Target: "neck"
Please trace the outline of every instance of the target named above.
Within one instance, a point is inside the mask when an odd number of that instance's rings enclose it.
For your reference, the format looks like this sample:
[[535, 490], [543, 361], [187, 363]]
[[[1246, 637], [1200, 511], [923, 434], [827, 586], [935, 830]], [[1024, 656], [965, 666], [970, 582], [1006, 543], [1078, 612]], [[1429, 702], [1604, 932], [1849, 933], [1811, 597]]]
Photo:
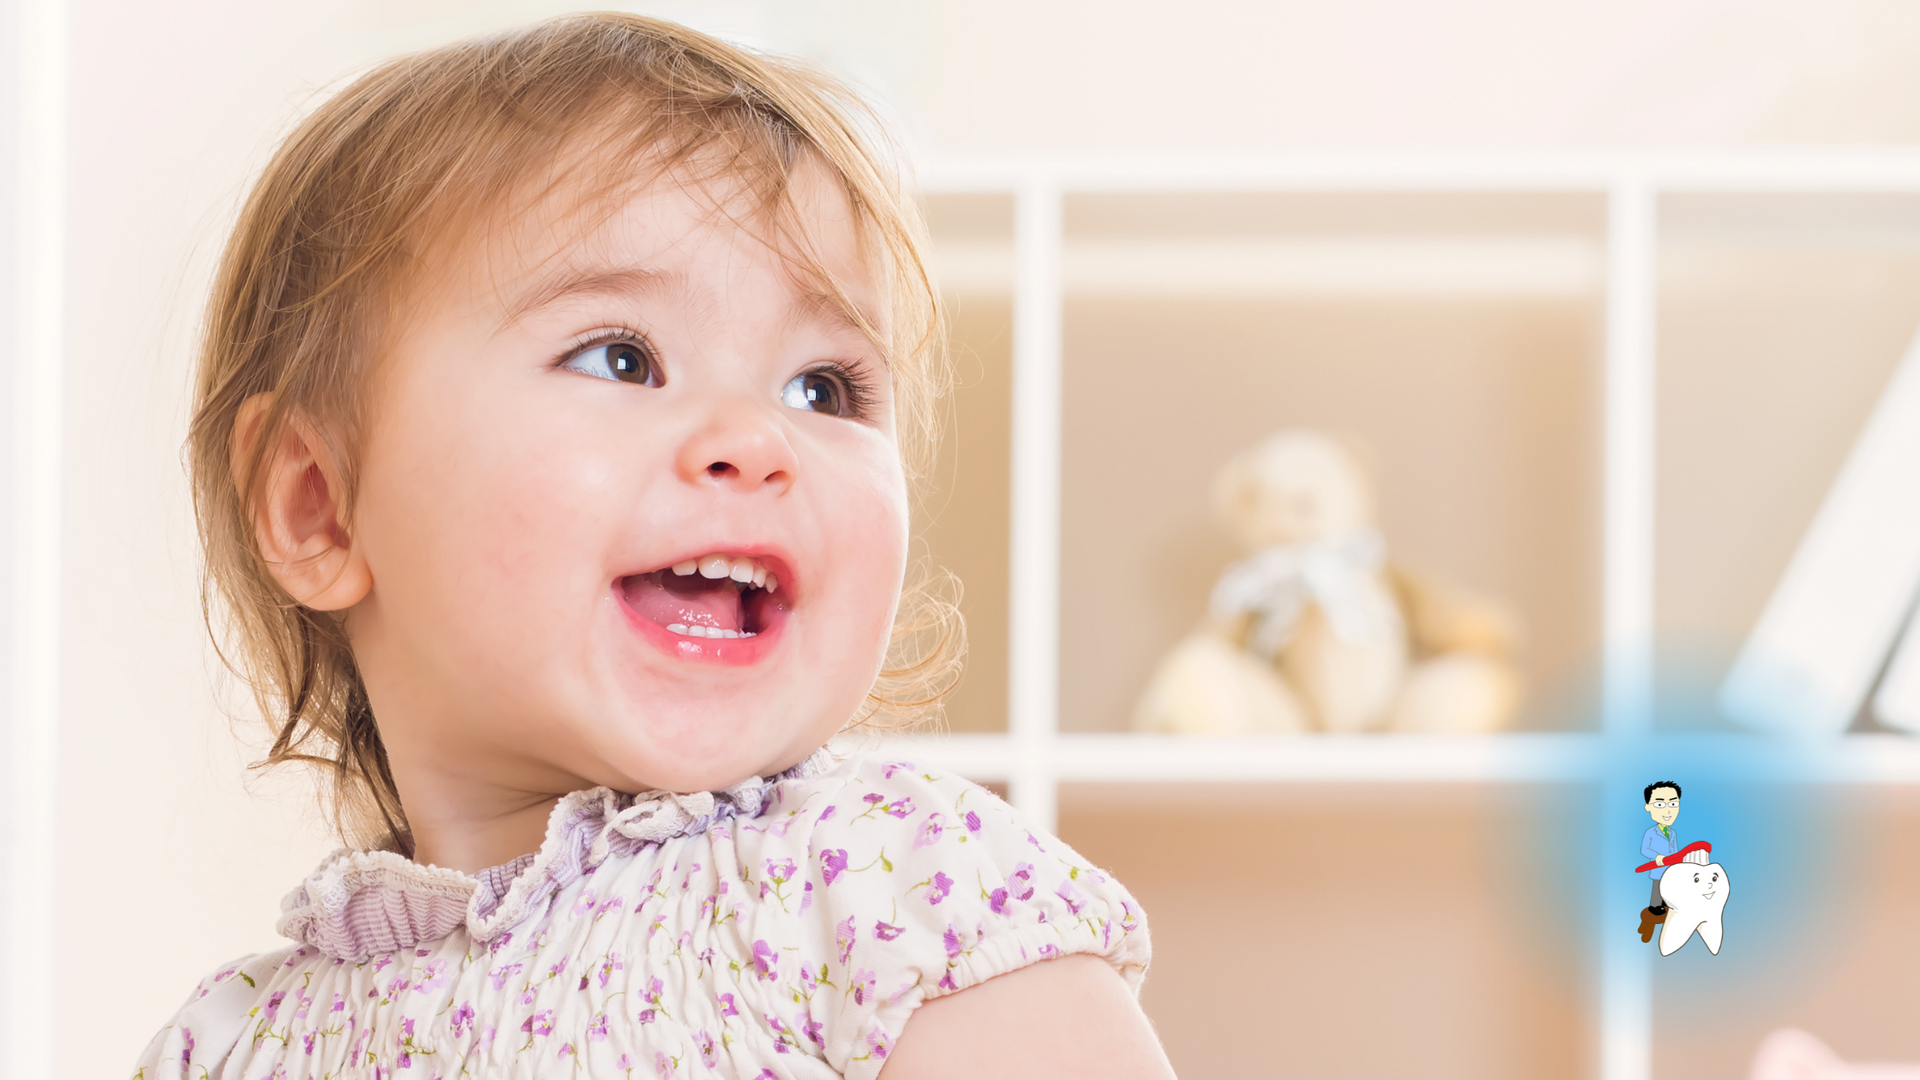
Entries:
[[[498, 790], [491, 792], [464, 791], [465, 803], [454, 803], [455, 796], [437, 796], [431, 792], [432, 784], [401, 785], [403, 802], [409, 809], [408, 823], [414, 842], [414, 861], [471, 874], [538, 850], [543, 841], [550, 812], [560, 796], [552, 794]], [[412, 807], [432, 808], [428, 813], [415, 812]]]

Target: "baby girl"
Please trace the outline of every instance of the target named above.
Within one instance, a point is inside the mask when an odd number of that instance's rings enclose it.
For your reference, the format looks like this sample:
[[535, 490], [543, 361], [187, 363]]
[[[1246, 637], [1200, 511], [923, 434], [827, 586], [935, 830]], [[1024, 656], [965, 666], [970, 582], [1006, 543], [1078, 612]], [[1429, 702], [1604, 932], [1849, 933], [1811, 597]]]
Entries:
[[843, 727], [925, 696], [914, 671], [948, 668], [937, 649], [888, 666], [890, 649], [926, 616], [903, 602], [910, 484], [928, 455], [940, 368], [939, 311], [915, 208], [873, 143], [871, 118], [833, 81], [655, 20], [593, 14], [407, 57], [373, 70], [306, 119], [281, 147], [246, 203], [215, 284], [190, 437], [197, 512], [229, 651], [276, 728], [269, 760], [319, 768], [347, 843], [288, 895], [277, 927], [292, 944], [218, 968], [150, 1044], [136, 1074], [144, 1080], [387, 1077], [1169, 1077], [1171, 1072], [1134, 998], [1150, 956], [1145, 916], [1124, 888], [978, 786], [901, 760], [834, 759], [822, 746]]

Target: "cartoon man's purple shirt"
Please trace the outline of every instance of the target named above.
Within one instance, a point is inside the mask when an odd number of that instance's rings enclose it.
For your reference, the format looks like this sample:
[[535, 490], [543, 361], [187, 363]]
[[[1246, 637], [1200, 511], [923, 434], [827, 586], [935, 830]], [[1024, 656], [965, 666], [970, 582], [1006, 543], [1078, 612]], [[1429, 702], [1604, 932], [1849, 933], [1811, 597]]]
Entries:
[[[1671, 856], [1684, 845], [1676, 828], [1671, 827], [1663, 834], [1662, 827], [1657, 824], [1647, 829], [1643, 836], [1642, 854], [1649, 860], [1662, 856]], [[1652, 879], [1660, 879], [1668, 867], [1658, 865], [1649, 872]]]

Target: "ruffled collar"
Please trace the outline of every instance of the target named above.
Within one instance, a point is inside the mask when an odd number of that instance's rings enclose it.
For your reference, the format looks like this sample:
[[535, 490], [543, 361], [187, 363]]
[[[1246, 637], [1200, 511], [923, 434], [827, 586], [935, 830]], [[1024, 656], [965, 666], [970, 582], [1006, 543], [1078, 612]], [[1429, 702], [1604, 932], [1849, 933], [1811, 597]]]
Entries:
[[766, 805], [775, 781], [817, 775], [831, 766], [832, 760], [824, 750], [775, 777], [754, 777], [719, 792], [623, 794], [604, 787], [571, 793], [558, 801], [551, 813], [539, 851], [473, 874], [417, 863], [392, 851], [337, 850], [284, 899], [276, 928], [281, 935], [340, 960], [360, 962], [440, 939], [464, 925], [472, 939], [495, 948], [507, 932], [544, 908], [550, 898], [613, 855], [622, 855], [674, 837], [699, 833], [727, 817], [756, 817]]

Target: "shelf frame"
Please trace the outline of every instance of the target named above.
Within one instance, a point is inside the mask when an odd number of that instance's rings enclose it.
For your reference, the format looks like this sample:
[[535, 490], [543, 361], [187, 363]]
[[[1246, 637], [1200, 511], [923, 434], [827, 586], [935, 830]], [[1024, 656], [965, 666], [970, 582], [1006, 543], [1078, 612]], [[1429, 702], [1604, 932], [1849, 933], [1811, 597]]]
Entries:
[[[896, 740], [888, 750], [932, 758], [979, 780], [1005, 782], [1011, 800], [1041, 826], [1055, 828], [1063, 783], [1503, 783], [1592, 785], [1602, 803], [1639, 780], [1624, 773], [1639, 751], [1693, 751], [1742, 760], [1756, 776], [1787, 783], [1920, 785], [1920, 742], [1896, 736], [1849, 736], [1816, 744], [1790, 745], [1753, 736], [1662, 734], [1653, 727], [1657, 259], [1659, 195], [1675, 192], [1920, 193], [1920, 151], [1891, 148], [1762, 150], [1709, 153], [1493, 153], [1454, 155], [1311, 154], [1257, 157], [1034, 156], [939, 160], [921, 172], [919, 189], [930, 194], [1007, 194], [1015, 200], [1015, 245], [1008, 734]], [[1060, 533], [1064, 200], [1070, 193], [1300, 192], [1583, 192], [1605, 199], [1603, 530], [1601, 729], [1590, 733], [1521, 733], [1482, 737], [1328, 736], [1258, 740], [1067, 734], [1059, 730]], [[1610, 921], [1593, 929], [1599, 952], [1596, 1076], [1603, 1080], [1652, 1080], [1651, 960]], [[1600, 911], [1632, 910], [1639, 886], [1621, 876], [1607, 836], [1590, 838], [1607, 892]]]

